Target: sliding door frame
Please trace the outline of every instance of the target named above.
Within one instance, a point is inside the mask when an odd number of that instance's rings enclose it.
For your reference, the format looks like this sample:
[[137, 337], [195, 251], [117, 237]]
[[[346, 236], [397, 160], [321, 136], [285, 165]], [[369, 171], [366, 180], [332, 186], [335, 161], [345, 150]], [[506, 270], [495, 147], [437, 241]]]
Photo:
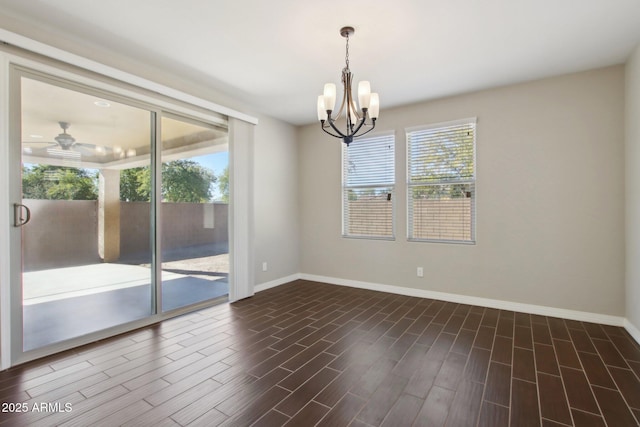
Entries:
[[[0, 115], [0, 204], [4, 207], [0, 213], [0, 318], [0, 370], [31, 360], [145, 326], [213, 304], [215, 300], [192, 305], [166, 313], [162, 312], [161, 292], [155, 292], [156, 297], [151, 303], [155, 305], [155, 313], [147, 318], [117, 326], [39, 349], [24, 352], [13, 331], [22, 318], [14, 313], [22, 309], [21, 276], [21, 259], [16, 259], [15, 241], [11, 242], [9, 237], [18, 234], [11, 231], [12, 212], [9, 208], [19, 195], [19, 189], [15, 184], [15, 168], [21, 163], [16, 154], [16, 149], [9, 146], [18, 139], [20, 109], [11, 104], [10, 92], [20, 90], [13, 81], [11, 67], [27, 68], [30, 72], [39, 73], [54, 81], [69, 81], [72, 85], [85, 87], [92, 91], [107, 93], [111, 97], [126, 99], [128, 104], [142, 106], [155, 117], [155, 125], [152, 129], [153, 153], [151, 160], [157, 166], [161, 165], [160, 123], [163, 112], [186, 117], [217, 125], [221, 124], [221, 113], [211, 111], [141, 89], [130, 84], [50, 60], [40, 58], [36, 60], [11, 52], [0, 51], [0, 105], [5, 113]], [[246, 273], [253, 271], [252, 223], [253, 202], [252, 193], [253, 127], [258, 121], [248, 122], [237, 119], [228, 119], [229, 141], [230, 199], [229, 238], [230, 260], [229, 285], [229, 302], [253, 295], [253, 275]], [[161, 270], [159, 232], [160, 216], [159, 201], [156, 197], [151, 204], [151, 227], [155, 227], [151, 248], [155, 275], [152, 286], [156, 286]], [[155, 194], [159, 194], [161, 167], [156, 167]], [[237, 201], [242, 205], [240, 209], [232, 208]], [[237, 133], [240, 137], [236, 144], [233, 135]]]

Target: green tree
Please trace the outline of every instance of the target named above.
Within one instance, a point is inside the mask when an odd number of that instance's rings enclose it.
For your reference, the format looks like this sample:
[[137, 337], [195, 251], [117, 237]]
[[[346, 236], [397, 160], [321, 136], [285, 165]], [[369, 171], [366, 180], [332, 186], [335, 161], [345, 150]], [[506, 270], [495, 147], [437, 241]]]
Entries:
[[124, 201], [150, 201], [151, 190], [150, 167], [138, 167], [122, 170], [120, 173], [120, 199]]
[[171, 202], [181, 202], [200, 203], [209, 201], [211, 197], [211, 185], [216, 182], [216, 178], [212, 171], [191, 160], [176, 160], [162, 164], [162, 190], [163, 200]]
[[22, 182], [23, 198], [34, 199], [65, 200], [97, 200], [98, 196], [97, 183], [97, 174], [93, 171], [84, 169], [46, 165], [23, 166]]
[[221, 201], [226, 202], [224, 203], [229, 203], [229, 168], [227, 165], [222, 173], [222, 174], [217, 177], [218, 189], [221, 194]]
[[[411, 147], [417, 151], [410, 172], [412, 182], [425, 185], [415, 186], [411, 190], [414, 198], [441, 198], [445, 197], [454, 198], [468, 197], [468, 184], [455, 183], [458, 181], [466, 181], [472, 179], [474, 171], [473, 128], [469, 126], [463, 126], [459, 128], [438, 133], [429, 137], [427, 147], [424, 146], [425, 142], [418, 137]], [[442, 181], [449, 182], [443, 185]]]
[[[209, 201], [211, 197], [211, 186], [216, 182], [216, 178], [212, 171], [196, 162], [189, 160], [177, 160], [163, 163], [162, 168], [162, 199], [169, 202], [181, 202], [200, 203]], [[151, 193], [151, 172], [149, 167], [139, 167], [121, 171], [120, 195], [121, 200], [132, 201], [149, 201]]]

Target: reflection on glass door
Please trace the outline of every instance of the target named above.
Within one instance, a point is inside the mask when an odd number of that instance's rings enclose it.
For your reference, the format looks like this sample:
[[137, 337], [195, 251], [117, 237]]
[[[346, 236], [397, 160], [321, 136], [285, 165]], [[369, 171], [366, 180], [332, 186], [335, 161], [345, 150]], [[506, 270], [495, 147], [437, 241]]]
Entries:
[[152, 112], [50, 83], [25, 74], [20, 79], [21, 91], [22, 209], [30, 211], [30, 220], [22, 228], [23, 271], [22, 276], [23, 351], [28, 351], [146, 317], [153, 313], [150, 237], [151, 188], [150, 159]]
[[228, 141], [226, 129], [182, 118], [165, 116], [161, 118], [162, 140], [162, 178], [161, 237], [162, 257], [162, 310], [167, 311], [228, 295], [229, 253], [227, 218], [228, 214]]

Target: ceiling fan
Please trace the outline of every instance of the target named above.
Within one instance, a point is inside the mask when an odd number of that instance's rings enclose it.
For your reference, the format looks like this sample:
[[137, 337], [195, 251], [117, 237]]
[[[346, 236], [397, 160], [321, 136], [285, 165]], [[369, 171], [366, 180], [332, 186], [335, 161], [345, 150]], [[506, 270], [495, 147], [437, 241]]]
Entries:
[[58, 122], [64, 133], [61, 133], [57, 136], [54, 139], [59, 146], [64, 150], [71, 150], [73, 146], [77, 144], [75, 138], [66, 132], [69, 127], [70, 127], [70, 123], [60, 121], [62, 122]]
[[61, 155], [65, 157], [71, 156], [76, 157], [80, 157], [83, 152], [93, 155], [105, 155], [108, 148], [91, 144], [77, 142], [75, 138], [71, 134], [67, 133], [67, 129], [71, 126], [69, 122], [60, 121], [58, 123], [62, 130], [62, 133], [58, 134], [54, 139], [55, 142], [51, 141], [43, 142], [33, 142], [35, 141], [25, 142], [28, 144], [49, 144], [46, 151], [51, 155]]

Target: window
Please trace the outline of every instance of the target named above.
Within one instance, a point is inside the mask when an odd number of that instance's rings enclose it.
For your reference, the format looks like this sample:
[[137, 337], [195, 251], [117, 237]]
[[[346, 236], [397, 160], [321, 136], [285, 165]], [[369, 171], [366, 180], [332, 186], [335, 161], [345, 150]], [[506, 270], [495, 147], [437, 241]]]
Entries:
[[475, 136], [476, 118], [416, 128], [407, 129], [408, 192], [408, 239], [414, 240], [475, 243]]
[[349, 146], [343, 145], [343, 236], [390, 239], [394, 239], [394, 221], [393, 196], [395, 180], [394, 153], [395, 139], [393, 133], [386, 133], [364, 138], [356, 139]]

